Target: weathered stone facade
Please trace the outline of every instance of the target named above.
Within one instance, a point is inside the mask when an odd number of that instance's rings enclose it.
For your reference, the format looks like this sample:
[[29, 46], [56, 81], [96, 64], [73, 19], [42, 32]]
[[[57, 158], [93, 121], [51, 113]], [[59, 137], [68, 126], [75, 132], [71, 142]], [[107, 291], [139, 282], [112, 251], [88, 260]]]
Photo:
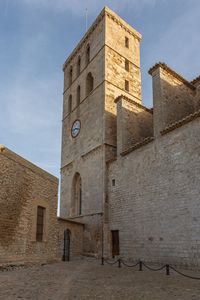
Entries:
[[[146, 108], [141, 103], [140, 48], [141, 35], [108, 8], [104, 9], [64, 64], [64, 93], [61, 180], [61, 217], [85, 223], [83, 242], [83, 252], [109, 256], [113, 255], [113, 241], [118, 242], [119, 255], [128, 258], [158, 262], [186, 264], [200, 267], [200, 232], [199, 181], [200, 175], [199, 168], [200, 158], [198, 149], [200, 145], [199, 135], [200, 97], [200, 78], [189, 82], [163, 63], [156, 64], [149, 72], [153, 78], [153, 109]], [[87, 95], [87, 75], [90, 71], [93, 77], [93, 87]], [[72, 137], [73, 123], [77, 119], [81, 124], [76, 137]], [[74, 187], [75, 177], [81, 179], [81, 188]], [[78, 85], [81, 90], [81, 97], [77, 103]], [[81, 210], [77, 211], [74, 207], [76, 200]], [[88, 47], [90, 47], [90, 59], [88, 60]]]
[[69, 253], [70, 258], [74, 258], [74, 257], [82, 255], [83, 251], [83, 231], [85, 226], [83, 223], [79, 222], [71, 221], [58, 217], [58, 257], [59, 261], [62, 257], [63, 259], [64, 241], [64, 234], [65, 230], [69, 230], [70, 234], [70, 238]]
[[[84, 253], [90, 253], [96, 255], [100, 255], [102, 251], [103, 212], [106, 205], [106, 161], [115, 156], [116, 150], [116, 109], [114, 101], [117, 96], [121, 95], [122, 91], [133, 100], [141, 102], [140, 66], [139, 57], [139, 43], [141, 38], [140, 34], [126, 23], [108, 8], [105, 8], [101, 13], [65, 63], [63, 68], [64, 72], [63, 124], [62, 139], [61, 184], [61, 216], [70, 220], [80, 221], [85, 223], [83, 248]], [[81, 122], [80, 132], [76, 138], [72, 137], [72, 128], [75, 121]], [[87, 88], [87, 80], [89, 73], [93, 78], [93, 85], [88, 95]], [[81, 178], [81, 190], [77, 191], [75, 178]], [[127, 38], [131, 49], [125, 47], [125, 38]], [[131, 73], [124, 70], [125, 60]], [[81, 194], [81, 203], [77, 204], [80, 200], [76, 193]], [[130, 50], [137, 54], [133, 57], [130, 54]], [[125, 79], [128, 83], [125, 92]], [[75, 207], [82, 207], [77, 212]]]
[[[150, 130], [147, 135], [143, 136], [144, 129], [140, 132], [140, 140], [134, 142], [134, 138], [138, 136], [138, 128], [141, 124], [140, 119], [133, 114], [133, 109], [128, 108], [130, 115], [123, 115], [124, 101], [131, 101], [122, 96], [117, 99], [117, 125], [117, 134], [119, 149], [116, 159], [108, 164], [109, 181], [108, 185], [109, 217], [109, 230], [119, 230], [120, 255], [127, 258], [132, 258], [155, 262], [171, 263], [196, 267], [200, 268], [200, 206], [199, 202], [200, 154], [198, 150], [200, 146], [200, 112], [199, 108], [200, 100], [198, 85], [199, 81], [194, 84], [187, 81], [164, 64], [159, 63], [149, 71], [153, 78], [153, 91], [154, 97], [153, 122], [148, 123], [143, 119], [143, 127], [147, 124]], [[127, 145], [129, 138], [126, 133], [134, 117], [134, 128], [132, 134], [132, 145]], [[112, 247], [110, 239], [110, 248], [107, 253], [111, 253]], [[112, 186], [112, 179], [115, 179], [115, 186]]]
[[[58, 179], [26, 160], [16, 154], [3, 146], [0, 146], [0, 263], [18, 262], [47, 261], [57, 259], [58, 239], [57, 206], [57, 199]], [[42, 241], [36, 241], [37, 211], [38, 206], [42, 207], [45, 211], [44, 219], [43, 236]]]

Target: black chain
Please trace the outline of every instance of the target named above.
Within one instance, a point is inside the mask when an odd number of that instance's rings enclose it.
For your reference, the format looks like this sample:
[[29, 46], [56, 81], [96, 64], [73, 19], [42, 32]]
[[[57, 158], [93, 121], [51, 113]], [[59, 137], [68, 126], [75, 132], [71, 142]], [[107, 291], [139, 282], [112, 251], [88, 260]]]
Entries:
[[170, 266], [169, 266], [172, 270], [181, 275], [188, 278], [200, 280], [200, 277], [196, 277], [187, 275], [175, 269], [174, 267]]
[[142, 271], [142, 265], [148, 269], [152, 271], [160, 271], [166, 268], [166, 275], [170, 275], [169, 271], [170, 269], [182, 276], [192, 279], [200, 280], [200, 277], [196, 277], [185, 274], [177, 270], [173, 267], [172, 266], [167, 264], [162, 266], [159, 268], [154, 268], [147, 266], [144, 262], [140, 261], [132, 265], [131, 265], [127, 263], [121, 259], [120, 258], [113, 262], [110, 262], [104, 258], [102, 258], [102, 266], [104, 263], [105, 262], [110, 265], [113, 265], [117, 263], [119, 264], [119, 267], [121, 267], [121, 262], [124, 266], [129, 267], [136, 267], [138, 264], [140, 267], [140, 271]]
[[104, 263], [105, 262], [110, 265], [112, 265], [116, 264], [119, 260], [118, 258], [117, 260], [113, 262], [109, 262], [108, 260], [104, 259]]
[[141, 263], [148, 269], [152, 271], [159, 271], [165, 268], [167, 266], [165, 265], [161, 267], [159, 268], [154, 269], [156, 268], [152, 268], [148, 266], [143, 262]]
[[138, 261], [136, 264], [130, 265], [125, 262], [122, 260], [121, 259], [122, 264], [128, 267], [135, 267], [140, 264], [139, 263]]

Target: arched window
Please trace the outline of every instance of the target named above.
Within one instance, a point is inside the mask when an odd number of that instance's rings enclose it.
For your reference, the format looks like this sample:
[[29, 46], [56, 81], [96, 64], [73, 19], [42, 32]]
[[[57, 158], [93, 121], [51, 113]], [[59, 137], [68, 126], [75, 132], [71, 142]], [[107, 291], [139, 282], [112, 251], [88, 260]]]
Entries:
[[80, 84], [77, 88], [77, 107], [80, 103]]
[[74, 176], [72, 186], [72, 194], [71, 211], [71, 215], [81, 215], [82, 213], [82, 188], [81, 177], [79, 173], [76, 173]]
[[94, 84], [94, 80], [92, 75], [90, 71], [90, 74], [89, 72], [86, 78], [86, 96], [90, 94], [89, 93], [93, 90]]
[[72, 66], [71, 65], [69, 72], [69, 84], [73, 83], [72, 82], [73, 70]]
[[68, 101], [68, 113], [71, 113], [72, 109], [72, 95], [70, 95]]
[[79, 55], [77, 63], [77, 77], [80, 73], [81, 67], [81, 59]]
[[90, 45], [88, 44], [86, 48], [86, 63], [87, 65], [90, 61]]

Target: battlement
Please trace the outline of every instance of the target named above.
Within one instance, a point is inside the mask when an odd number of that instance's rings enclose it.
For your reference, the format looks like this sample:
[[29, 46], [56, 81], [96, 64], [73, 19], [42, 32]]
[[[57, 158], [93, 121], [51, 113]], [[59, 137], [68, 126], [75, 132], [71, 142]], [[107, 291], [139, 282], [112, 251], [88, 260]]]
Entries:
[[122, 96], [116, 98], [115, 103], [117, 103], [117, 151], [118, 155], [125, 155], [134, 150], [146, 144], [154, 139], [175, 129], [199, 117], [200, 115], [200, 91], [199, 93], [200, 76], [190, 82], [183, 77], [164, 63], [159, 62], [152, 67], [149, 72], [153, 80], [153, 108], [150, 109], [122, 95]]

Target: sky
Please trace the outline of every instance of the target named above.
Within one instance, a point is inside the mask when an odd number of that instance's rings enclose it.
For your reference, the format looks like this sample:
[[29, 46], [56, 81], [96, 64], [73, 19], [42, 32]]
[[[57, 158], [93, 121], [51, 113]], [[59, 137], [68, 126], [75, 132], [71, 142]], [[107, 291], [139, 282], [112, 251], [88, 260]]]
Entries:
[[161, 61], [166, 63], [187, 79], [191, 80], [200, 75], [200, 0], [194, 0], [70, 0], [0, 0], [0, 143], [44, 169], [58, 177], [60, 173], [61, 131], [63, 79], [62, 64], [86, 31], [85, 12], [87, 7], [88, 13], [88, 27], [92, 23], [105, 5], [112, 9], [142, 34], [141, 53], [142, 87], [143, 104], [152, 107], [152, 98], [151, 77], [148, 73], [149, 68], [157, 62]]

